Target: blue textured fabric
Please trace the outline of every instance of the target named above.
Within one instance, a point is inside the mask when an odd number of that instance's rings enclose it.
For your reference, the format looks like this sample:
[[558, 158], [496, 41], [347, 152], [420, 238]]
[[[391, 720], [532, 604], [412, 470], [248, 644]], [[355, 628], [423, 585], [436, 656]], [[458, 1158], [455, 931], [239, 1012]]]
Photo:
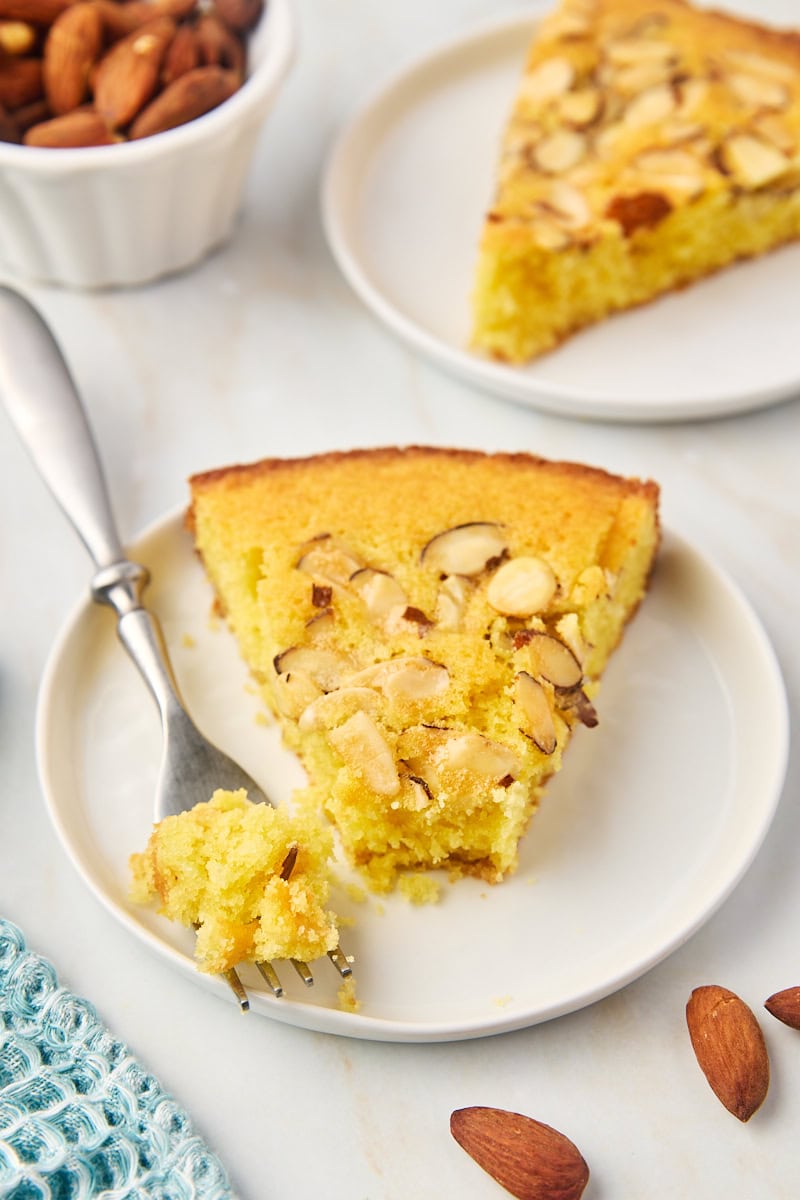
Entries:
[[60, 987], [52, 964], [28, 950], [21, 931], [0, 916], [0, 1199], [5, 1200], [235, 1200], [225, 1169], [194, 1130], [186, 1112], [161, 1087], [159, 1083], [103, 1025], [91, 1004]]

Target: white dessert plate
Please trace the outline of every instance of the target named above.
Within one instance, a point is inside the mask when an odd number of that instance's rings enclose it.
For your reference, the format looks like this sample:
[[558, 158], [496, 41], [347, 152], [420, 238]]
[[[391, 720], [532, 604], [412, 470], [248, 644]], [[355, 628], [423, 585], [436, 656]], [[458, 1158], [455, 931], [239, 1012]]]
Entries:
[[[366, 1039], [421, 1042], [463, 1039], [525, 1027], [586, 1005], [634, 980], [682, 944], [724, 901], [750, 864], [771, 822], [784, 778], [788, 741], [785, 693], [772, 649], [754, 613], [727, 577], [679, 536], [666, 534], [650, 592], [610, 664], [598, 699], [599, 727], [577, 730], [562, 772], [553, 780], [522, 844], [519, 872], [495, 888], [472, 879], [442, 884], [440, 903], [416, 908], [398, 894], [360, 901], [336, 890], [336, 910], [355, 921], [341, 933], [344, 950], [354, 956], [360, 1013], [340, 1011], [337, 1002], [338, 975], [325, 959], [315, 965], [316, 986], [307, 991], [287, 963], [280, 970], [288, 995], [276, 1001], [250, 967], [242, 970], [254, 1010], [289, 1024]], [[128, 900], [128, 856], [147, 844], [161, 740], [156, 708], [117, 641], [112, 614], [84, 600], [70, 618], [53, 649], [43, 681], [38, 718], [38, 764], [49, 809], [62, 843], [89, 887], [121, 924], [194, 980], [233, 1002], [224, 984], [194, 969], [191, 934]], [[211, 591], [178, 515], [152, 526], [131, 551], [152, 570], [150, 601], [162, 619], [180, 686], [201, 728], [242, 763], [276, 800], [285, 800], [304, 776], [295, 759], [280, 745], [226, 627], [211, 618]]]
[[336, 142], [325, 170], [322, 192], [323, 218], [329, 244], [339, 267], [362, 301], [398, 336], [446, 371], [501, 397], [564, 416], [640, 422], [705, 418], [756, 409], [800, 393], [796, 283], [800, 267], [800, 244], [737, 266], [636, 310], [616, 316], [574, 336], [555, 351], [526, 367], [488, 361], [469, 351], [470, 300], [481, 221], [491, 201], [500, 136], [517, 87], [534, 21], [520, 17], [491, 26], [426, 55], [394, 77], [360, 110]]

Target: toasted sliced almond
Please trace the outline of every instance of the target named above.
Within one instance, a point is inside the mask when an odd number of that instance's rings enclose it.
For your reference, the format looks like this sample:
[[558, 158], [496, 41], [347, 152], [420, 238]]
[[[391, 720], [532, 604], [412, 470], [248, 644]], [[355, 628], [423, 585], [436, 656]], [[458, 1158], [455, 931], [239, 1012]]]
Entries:
[[797, 82], [797, 69], [794, 64], [774, 57], [770, 57], [755, 52], [737, 49], [728, 49], [723, 52], [723, 59], [726, 64], [736, 69], [752, 74], [756, 74], [765, 78], [778, 80], [790, 86], [795, 86]]
[[566, 181], [557, 179], [552, 181], [543, 196], [542, 202], [555, 219], [570, 229], [581, 229], [590, 223], [592, 215], [589, 204], [582, 192], [576, 186]]
[[541, 216], [530, 222], [529, 233], [536, 244], [542, 249], [550, 251], [556, 251], [564, 249], [573, 243], [573, 239], [564, 227], [546, 216]]
[[389, 572], [377, 570], [369, 567], [364, 567], [356, 571], [350, 578], [350, 583], [360, 596], [371, 619], [375, 621], [380, 621], [388, 617], [392, 611], [398, 609], [404, 610], [409, 603], [405, 590]]
[[370, 687], [344, 686], [333, 691], [319, 695], [303, 710], [299, 717], [298, 726], [301, 731], [325, 728], [329, 729], [347, 720], [359, 711], [377, 713], [380, 703], [377, 693]]
[[517, 643], [528, 669], [534, 676], [546, 679], [555, 686], [561, 688], [573, 688], [581, 683], [583, 675], [581, 666], [574, 654], [564, 643], [554, 636], [534, 630], [526, 630], [517, 636]]
[[490, 580], [487, 592], [488, 603], [499, 613], [510, 616], [527, 617], [544, 610], [553, 598], [557, 587], [557, 582], [551, 567], [545, 560], [534, 556], [519, 556], [502, 563]]
[[351, 771], [364, 779], [368, 786], [380, 795], [395, 796], [400, 790], [400, 780], [391, 750], [379, 728], [370, 715], [360, 710], [342, 724], [328, 732], [328, 740]]
[[539, 105], [556, 98], [569, 90], [575, 77], [574, 67], [568, 59], [559, 56], [543, 60], [524, 77], [521, 87], [521, 97], [530, 102]]
[[559, 710], [573, 713], [582, 724], [589, 728], [595, 728], [599, 722], [599, 718], [594, 706], [581, 688], [573, 688], [571, 689], [556, 689], [555, 698]]
[[516, 676], [515, 704], [519, 727], [524, 734], [532, 739], [536, 746], [546, 755], [550, 755], [556, 750], [557, 740], [555, 726], [551, 709], [545, 692], [540, 682], [527, 672], [523, 671]]
[[325, 692], [331, 691], [341, 686], [346, 676], [352, 672], [352, 663], [344, 656], [335, 651], [312, 645], [295, 645], [275, 656], [274, 663], [276, 673], [283, 674], [301, 671], [307, 675]]
[[555, 630], [560, 639], [567, 645], [579, 663], [583, 663], [587, 649], [585, 640], [582, 633], [578, 616], [576, 612], [568, 612], [561, 616], [555, 624]]
[[586, 139], [576, 130], [562, 129], [546, 137], [535, 147], [534, 156], [538, 166], [548, 173], [559, 174], [578, 164], [584, 157], [586, 150]]
[[725, 81], [728, 87], [741, 102], [751, 107], [781, 110], [788, 106], [790, 99], [790, 92], [784, 84], [776, 80], [742, 72], [727, 74]]
[[670, 65], [666, 62], [653, 61], [637, 63], [614, 69], [610, 75], [609, 82], [610, 87], [624, 97], [633, 97], [646, 90], [669, 82], [671, 75]]
[[771, 143], [788, 156], [793, 156], [798, 147], [798, 143], [792, 130], [784, 118], [776, 113], [765, 113], [755, 116], [751, 123], [756, 133]]
[[401, 786], [400, 806], [410, 811], [420, 812], [430, 807], [434, 798], [430, 787], [424, 779], [414, 775], [400, 774]]
[[448, 771], [467, 772], [496, 783], [508, 775], [517, 776], [519, 772], [519, 763], [516, 753], [509, 748], [474, 731], [452, 732], [443, 741], [437, 754], [437, 761], [440, 768]]
[[623, 117], [624, 124], [630, 128], [640, 128], [657, 123], [674, 114], [677, 108], [677, 102], [672, 88], [665, 84], [649, 88], [632, 99], [625, 109]]
[[674, 47], [667, 41], [649, 37], [637, 36], [617, 39], [609, 42], [605, 49], [608, 60], [616, 66], [638, 65], [644, 63], [662, 63], [671, 62], [675, 57]]
[[724, 162], [738, 183], [749, 188], [756, 189], [764, 186], [783, 176], [791, 165], [789, 159], [776, 147], [752, 135], [742, 133], [730, 136], [723, 144], [721, 151]]
[[349, 684], [380, 689], [390, 700], [419, 702], [442, 694], [448, 688], [450, 676], [446, 667], [423, 656], [401, 656], [365, 668], [350, 678]]
[[306, 544], [296, 564], [297, 568], [318, 580], [340, 586], [346, 585], [362, 565], [353, 551], [343, 543], [326, 533]]
[[437, 596], [435, 613], [437, 626], [441, 630], [449, 631], [460, 629], [469, 598], [473, 590], [473, 585], [466, 577], [457, 575], [448, 575], [441, 582]]
[[500, 526], [495, 523], [483, 522], [471, 522], [454, 527], [437, 535], [428, 542], [422, 551], [421, 560], [424, 565], [450, 575], [474, 576], [482, 573], [489, 563], [502, 558], [507, 549], [507, 543]]
[[565, 121], [579, 128], [584, 128], [592, 123], [599, 115], [602, 104], [602, 98], [599, 89], [592, 87], [588, 87], [568, 92], [561, 97], [558, 105], [560, 114]]
[[300, 669], [282, 674], [277, 674], [272, 685], [276, 704], [279, 711], [287, 717], [297, 720], [315, 700], [323, 694], [321, 689], [307, 673]]

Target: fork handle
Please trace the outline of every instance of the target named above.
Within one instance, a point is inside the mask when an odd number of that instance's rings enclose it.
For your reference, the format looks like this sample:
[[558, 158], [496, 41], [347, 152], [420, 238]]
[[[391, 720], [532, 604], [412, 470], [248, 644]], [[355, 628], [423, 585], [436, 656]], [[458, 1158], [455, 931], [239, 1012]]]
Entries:
[[40, 314], [20, 293], [0, 286], [0, 394], [11, 419], [47, 485], [74, 526], [98, 567], [104, 567], [124, 558], [95, 444], [75, 384], [59, 347]]
[[43, 317], [20, 293], [0, 285], [0, 395], [11, 420], [43, 478], [78, 533], [98, 569], [92, 581], [92, 599], [112, 607], [118, 615], [118, 635], [146, 681], [165, 720], [170, 709], [181, 702], [158, 620], [144, 605], [141, 597], [150, 577], [146, 567], [127, 560], [115, 524], [103, 471], [84, 408], [64, 357]]

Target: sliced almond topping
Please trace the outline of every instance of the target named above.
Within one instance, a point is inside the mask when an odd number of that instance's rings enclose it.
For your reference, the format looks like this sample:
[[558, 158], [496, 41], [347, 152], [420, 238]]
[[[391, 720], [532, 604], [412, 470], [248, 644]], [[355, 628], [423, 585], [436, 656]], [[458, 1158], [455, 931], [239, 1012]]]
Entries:
[[644, 63], [663, 63], [672, 61], [675, 56], [675, 49], [666, 41], [645, 37], [629, 37], [617, 39], [609, 43], [606, 48], [606, 54], [609, 61], [617, 66], [637, 65]]
[[300, 669], [289, 673], [278, 675], [273, 682], [273, 690], [277, 707], [282, 714], [293, 719], [298, 719], [308, 706], [323, 694], [320, 688], [308, 674]]
[[537, 245], [544, 250], [553, 251], [562, 250], [569, 246], [573, 240], [562, 225], [543, 217], [539, 217], [531, 222], [529, 229], [530, 234]]
[[540, 558], [532, 556], [521, 556], [509, 560], [502, 564], [491, 578], [487, 592], [488, 603], [499, 613], [509, 616], [526, 617], [545, 609], [555, 594], [557, 583], [553, 571], [547, 562]]
[[578, 662], [582, 664], [585, 658], [587, 647], [580, 627], [580, 623], [577, 613], [569, 612], [560, 617], [555, 626], [556, 633], [572, 652]]
[[364, 567], [356, 571], [350, 578], [350, 583], [360, 596], [370, 617], [377, 622], [388, 617], [391, 612], [397, 608], [404, 609], [408, 603], [408, 598], [403, 588], [390, 573], [368, 567]]
[[362, 565], [352, 551], [336, 539], [328, 535], [322, 535], [307, 544], [296, 564], [298, 569], [324, 582], [344, 586], [357, 569]]
[[427, 782], [419, 776], [406, 774], [400, 776], [401, 784], [400, 806], [410, 811], [419, 812], [430, 807], [433, 801], [433, 794]]
[[574, 654], [563, 642], [549, 634], [528, 630], [524, 636], [523, 648], [524, 660], [530, 673], [535, 676], [546, 679], [555, 686], [561, 688], [575, 688], [582, 682], [582, 668]]
[[507, 747], [473, 731], [461, 733], [453, 733], [443, 741], [437, 754], [438, 765], [444, 770], [465, 771], [496, 782], [508, 775], [518, 776], [520, 764], [515, 753]]
[[752, 121], [752, 125], [756, 132], [783, 152], [791, 157], [795, 152], [797, 144], [792, 131], [784, 119], [776, 113], [764, 113], [756, 116]]
[[557, 742], [554, 720], [546, 694], [540, 683], [527, 672], [520, 672], [516, 679], [515, 703], [518, 715], [519, 726], [522, 732], [532, 739], [536, 745], [544, 754], [549, 755], [555, 751]]
[[583, 128], [591, 124], [599, 114], [602, 102], [601, 94], [597, 88], [590, 87], [568, 92], [559, 100], [559, 112], [565, 121], [578, 127]]
[[349, 684], [380, 689], [390, 700], [411, 701], [422, 701], [442, 694], [448, 688], [450, 676], [446, 667], [423, 656], [403, 656], [378, 663], [366, 668], [350, 678]]
[[344, 722], [358, 711], [377, 712], [380, 704], [378, 694], [369, 687], [346, 686], [318, 696], [299, 715], [298, 726], [301, 731], [331, 727]]
[[668, 82], [671, 74], [669, 63], [656, 61], [638, 63], [616, 69], [611, 76], [609, 82], [611, 87], [624, 96], [628, 97], [637, 95], [645, 90]]
[[321, 638], [332, 631], [335, 625], [335, 616], [332, 608], [325, 608], [310, 618], [306, 623], [306, 629], [310, 637], [314, 640]]
[[335, 651], [312, 645], [296, 645], [275, 656], [274, 665], [276, 672], [281, 675], [292, 674], [299, 671], [308, 676], [325, 692], [334, 690], [340, 686], [345, 675], [352, 670], [352, 663], [346, 658]]
[[474, 586], [465, 577], [451, 574], [441, 581], [436, 602], [436, 622], [440, 630], [455, 630], [460, 628], [469, 598]]
[[755, 189], [766, 185], [782, 176], [790, 166], [790, 162], [784, 154], [774, 146], [748, 134], [735, 134], [727, 139], [722, 145], [722, 155], [724, 163], [733, 175], [737, 182], [746, 187]]
[[580, 190], [568, 182], [561, 180], [553, 180], [543, 198], [543, 202], [547, 208], [558, 221], [563, 223], [569, 228], [579, 229], [590, 223], [592, 214], [588, 202]]
[[421, 559], [424, 565], [449, 575], [463, 575], [468, 577], [480, 574], [491, 561], [501, 559], [507, 550], [507, 542], [498, 524], [485, 522], [473, 522], [454, 527], [439, 534], [430, 540], [422, 550]]
[[705, 128], [702, 124], [679, 118], [672, 120], [666, 120], [660, 124], [657, 132], [658, 138], [662, 145], [669, 146], [691, 142], [702, 137], [706, 133]]
[[706, 103], [710, 89], [710, 82], [705, 79], [693, 78], [678, 84], [679, 102], [679, 112], [681, 116], [690, 117]]
[[547, 173], [558, 174], [567, 170], [576, 165], [583, 159], [586, 149], [585, 138], [576, 130], [562, 129], [544, 138], [535, 148], [534, 155], [537, 165]]
[[368, 713], [360, 710], [341, 725], [329, 731], [328, 739], [347, 767], [355, 774], [362, 777], [371, 789], [381, 795], [396, 795], [400, 790], [400, 780], [391, 750], [376, 723]]
[[520, 94], [525, 99], [535, 104], [542, 104], [568, 91], [572, 85], [575, 73], [572, 64], [564, 57], [553, 57], [543, 61], [530, 71], [523, 80]]
[[797, 70], [794, 65], [781, 59], [771, 58], [751, 51], [731, 49], [725, 51], [723, 56], [726, 63], [745, 72], [757, 74], [769, 79], [779, 80], [791, 86], [797, 84]]
[[677, 102], [672, 88], [665, 84], [649, 88], [638, 95], [626, 106], [623, 118], [624, 124], [630, 128], [639, 128], [660, 122], [675, 112], [677, 108]]
[[782, 109], [788, 106], [790, 99], [790, 93], [784, 84], [778, 81], [742, 72], [736, 72], [726, 76], [726, 83], [729, 88], [740, 101], [747, 105], [757, 108]]
[[582, 724], [589, 728], [595, 728], [600, 721], [593, 705], [581, 688], [556, 690], [556, 701], [559, 709], [572, 712]]

